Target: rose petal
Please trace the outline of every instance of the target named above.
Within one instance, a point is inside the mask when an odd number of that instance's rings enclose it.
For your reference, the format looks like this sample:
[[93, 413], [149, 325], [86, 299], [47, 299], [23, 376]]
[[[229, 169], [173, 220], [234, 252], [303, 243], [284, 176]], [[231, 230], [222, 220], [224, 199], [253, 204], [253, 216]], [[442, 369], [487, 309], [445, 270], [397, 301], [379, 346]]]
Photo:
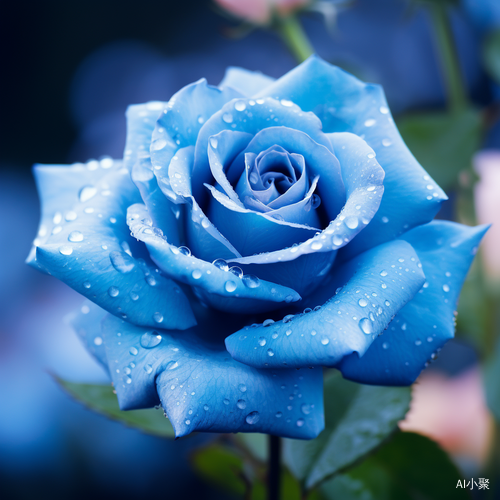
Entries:
[[460, 290], [481, 239], [489, 226], [470, 227], [446, 221], [435, 221], [429, 224], [413, 229], [401, 237], [414, 247], [421, 261], [427, 281], [411, 301], [398, 313], [387, 331], [378, 339], [373, 344], [361, 358], [355, 354], [344, 359], [338, 367], [342, 372], [344, 377], [361, 383], [379, 385], [411, 385], [435, 353], [454, 335], [454, 314]]
[[128, 215], [128, 223], [133, 236], [145, 243], [154, 262], [170, 277], [194, 287], [196, 293], [202, 301], [217, 309], [230, 312], [243, 310], [247, 313], [267, 311], [276, 308], [277, 303], [283, 302], [287, 303], [300, 300], [300, 295], [293, 290], [267, 281], [251, 279], [247, 277], [240, 277], [215, 265], [192, 256], [190, 252], [171, 245], [152, 228], [142, 222], [147, 216], [147, 211], [143, 205], [134, 205], [129, 208]]
[[250, 71], [243, 68], [235, 67], [228, 67], [226, 71], [223, 79], [219, 85], [221, 87], [232, 87], [246, 97], [250, 97], [261, 91], [262, 91], [275, 81], [275, 79], [257, 71]]
[[[141, 199], [127, 169], [117, 167], [109, 169], [108, 173], [89, 184], [87, 175], [79, 165], [71, 167], [36, 167], [35, 173], [43, 201], [50, 199], [47, 209], [42, 210], [44, 214], [56, 204], [57, 194], [61, 194], [59, 212], [53, 214], [55, 226], [44, 240], [37, 242], [36, 262], [48, 272], [109, 312], [121, 316], [138, 325], [151, 326], [161, 323], [164, 327], [181, 329], [191, 327], [196, 323], [187, 298], [177, 284], [156, 272], [143, 246], [131, 239], [125, 218], [127, 206]], [[74, 189], [79, 181], [80, 191]]]
[[[204, 344], [196, 334], [197, 328], [190, 332], [169, 332], [162, 330], [153, 331], [133, 326], [110, 316], [103, 321], [103, 335], [111, 373], [121, 410], [151, 407], [161, 402], [174, 428], [177, 438], [195, 431], [216, 432], [258, 432], [300, 439], [310, 439], [316, 437], [324, 427], [322, 384], [322, 369], [300, 371], [292, 370], [260, 371], [234, 361], [223, 348]], [[305, 404], [314, 409], [307, 415], [300, 409]], [[304, 396], [290, 401], [291, 393]]]
[[[363, 253], [345, 265], [331, 276], [331, 280], [317, 293], [319, 307], [308, 313], [299, 314], [268, 325], [264, 324], [257, 327], [248, 327], [235, 333], [226, 339], [226, 347], [234, 359], [255, 367], [286, 367], [334, 366], [346, 356], [355, 352], [362, 356], [377, 336], [383, 332], [396, 312], [414, 297], [425, 281], [415, 252], [409, 243], [401, 241], [392, 241]], [[324, 297], [328, 297], [327, 301], [321, 306]]]
[[[340, 69], [327, 63], [316, 56], [312, 57], [276, 81], [257, 95], [263, 98], [270, 96], [293, 101], [305, 111], [312, 111], [321, 119], [325, 132], [348, 131], [362, 137], [376, 153], [378, 161], [385, 171], [385, 194], [379, 210], [368, 228], [344, 251], [346, 259], [366, 249], [395, 238], [410, 228], [429, 222], [438, 211], [442, 202], [447, 199], [446, 195], [432, 180], [411, 154], [402, 140], [390, 114], [383, 91], [380, 86], [362, 82]], [[400, 203], [403, 196], [406, 203]], [[386, 217], [391, 223], [385, 223]]]

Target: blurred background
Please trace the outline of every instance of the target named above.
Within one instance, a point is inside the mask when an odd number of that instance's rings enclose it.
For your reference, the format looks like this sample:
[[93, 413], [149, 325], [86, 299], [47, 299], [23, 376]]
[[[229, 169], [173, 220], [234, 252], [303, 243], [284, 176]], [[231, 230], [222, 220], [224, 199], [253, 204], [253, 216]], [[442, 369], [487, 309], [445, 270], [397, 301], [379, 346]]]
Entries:
[[[150, 437], [96, 415], [74, 401], [52, 380], [53, 373], [71, 381], [106, 383], [106, 375], [82, 347], [64, 317], [81, 304], [81, 298], [63, 284], [23, 264], [37, 229], [40, 208], [30, 167], [35, 163], [62, 164], [104, 156], [122, 157], [125, 138], [125, 111], [128, 104], [167, 99], [183, 86], [204, 76], [213, 85], [222, 79], [226, 66], [242, 66], [277, 78], [295, 66], [299, 55], [260, 7], [260, 0], [246, 1], [102, 0], [73, 1], [47, 0], [43, 2], [1, 2], [0, 7], [1, 64], [0, 205], [0, 495], [1, 499], [102, 497], [126, 499], [164, 492], [185, 497], [203, 492], [204, 498], [226, 498], [205, 485], [189, 468], [189, 452], [207, 438], [200, 436], [174, 442]], [[295, 2], [288, 12], [300, 7], [297, 17], [317, 54], [362, 78], [383, 85], [393, 113], [412, 151], [449, 195], [438, 217], [469, 223], [500, 221], [500, 44], [495, 30], [500, 28], [500, 2], [496, 0], [431, 1], [379, 0]], [[500, 377], [500, 361], [491, 355], [497, 349], [500, 270], [499, 228], [492, 228], [467, 283], [459, 309], [457, 339], [449, 343], [415, 386], [413, 408], [401, 428], [421, 432], [437, 440], [452, 456], [466, 476], [476, 475], [491, 458], [495, 436], [494, 414], [499, 417], [500, 394], [494, 390]], [[451, 55], [446, 40], [453, 42]]]

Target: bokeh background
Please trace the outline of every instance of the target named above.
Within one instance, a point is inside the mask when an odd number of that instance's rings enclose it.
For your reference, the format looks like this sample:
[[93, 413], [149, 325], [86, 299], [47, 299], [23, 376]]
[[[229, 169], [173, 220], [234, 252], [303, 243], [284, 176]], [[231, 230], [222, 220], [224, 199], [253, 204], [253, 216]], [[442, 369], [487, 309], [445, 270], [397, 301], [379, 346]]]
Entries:
[[[35, 163], [61, 164], [106, 156], [121, 157], [125, 139], [125, 111], [128, 104], [167, 99], [181, 87], [204, 76], [213, 85], [222, 79], [226, 66], [241, 66], [277, 77], [294, 67], [297, 62], [277, 34], [267, 29], [249, 29], [248, 24], [224, 14], [212, 1], [107, 0], [23, 2], [3, 1], [0, 5], [1, 68], [0, 197], [0, 493], [1, 499], [53, 498], [132, 498], [149, 496], [227, 498], [202, 482], [189, 468], [189, 453], [208, 437], [200, 436], [174, 442], [147, 436], [88, 411], [62, 391], [53, 380], [52, 373], [72, 381], [106, 383], [106, 375], [89, 356], [63, 318], [80, 305], [82, 299], [65, 285], [24, 265], [37, 226], [40, 208], [30, 167]], [[404, 118], [416, 112], [445, 109], [446, 91], [432, 24], [426, 8], [403, 0], [358, 0], [343, 4], [332, 25], [319, 13], [305, 12], [300, 18], [318, 54], [363, 78], [383, 85], [394, 116]], [[486, 406], [478, 364], [482, 357], [482, 348], [476, 340], [481, 334], [475, 313], [465, 310], [466, 320], [456, 341], [450, 342], [416, 386], [413, 408], [403, 428], [425, 433], [442, 443], [468, 478], [478, 472], [491, 450], [493, 419]], [[500, 26], [500, 7], [484, 14], [470, 7], [472, 0], [452, 9], [450, 18], [467, 93], [473, 105], [489, 111], [488, 128], [477, 143], [477, 150], [487, 150], [475, 158], [483, 181], [476, 186], [482, 199], [491, 199], [490, 208], [477, 208], [482, 222], [489, 222], [500, 209], [497, 201], [500, 184], [500, 124], [498, 120], [500, 92], [484, 66], [481, 53], [485, 37], [496, 21]], [[457, 188], [452, 181], [448, 189], [450, 197], [439, 217], [457, 219]], [[467, 300], [481, 294], [483, 289], [471, 288]], [[492, 251], [487, 264], [494, 270], [496, 251]]]

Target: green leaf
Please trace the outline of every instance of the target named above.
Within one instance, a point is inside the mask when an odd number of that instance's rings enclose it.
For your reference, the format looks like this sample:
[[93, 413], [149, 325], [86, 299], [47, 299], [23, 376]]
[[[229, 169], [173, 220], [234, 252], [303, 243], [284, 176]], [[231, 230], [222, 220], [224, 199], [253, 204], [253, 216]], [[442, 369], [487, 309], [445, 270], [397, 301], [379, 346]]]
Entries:
[[117, 421], [127, 426], [140, 430], [145, 433], [165, 438], [171, 438], [175, 437], [173, 428], [170, 423], [164, 416], [162, 411], [154, 409], [135, 410], [127, 411], [121, 411], [119, 407], [117, 397], [114, 393], [111, 385], [97, 385], [76, 383], [67, 381], [55, 376], [55, 379], [73, 398], [82, 403], [88, 408], [109, 418]]
[[464, 479], [446, 454], [435, 442], [418, 434], [399, 432], [392, 440], [359, 465], [346, 473], [338, 476], [322, 485], [321, 490], [328, 500], [443, 500], [461, 500], [470, 499], [469, 491], [463, 488], [457, 488], [458, 481]]
[[459, 113], [449, 114], [442, 112], [434, 112], [405, 115], [397, 120], [399, 130], [409, 149], [434, 180], [445, 190], [454, 187], [458, 182], [458, 175], [460, 171], [471, 168], [472, 156], [480, 147], [482, 132], [482, 125], [480, 113], [474, 109], [467, 109]]
[[497, 83], [500, 83], [500, 30], [496, 30], [489, 34], [484, 43], [483, 48], [483, 60], [486, 68], [491, 77], [496, 80]]
[[336, 372], [325, 379], [325, 430], [315, 439], [310, 441], [284, 440], [284, 455], [287, 465], [291, 471], [304, 485], [305, 489], [310, 489], [326, 479], [343, 471], [372, 451], [396, 430], [398, 421], [403, 418], [408, 410], [411, 397], [411, 389], [407, 387], [384, 387], [363, 385], [345, 380]]
[[495, 352], [490, 357], [484, 365], [483, 378], [486, 400], [488, 406], [498, 423], [500, 423], [500, 387], [499, 383], [500, 379], [500, 342], [499, 340]]
[[243, 463], [243, 459], [235, 452], [220, 445], [214, 444], [195, 452], [192, 456], [192, 463], [195, 469], [202, 478], [218, 487], [222, 488], [226, 491], [240, 496], [244, 495], [251, 486], [246, 484]]

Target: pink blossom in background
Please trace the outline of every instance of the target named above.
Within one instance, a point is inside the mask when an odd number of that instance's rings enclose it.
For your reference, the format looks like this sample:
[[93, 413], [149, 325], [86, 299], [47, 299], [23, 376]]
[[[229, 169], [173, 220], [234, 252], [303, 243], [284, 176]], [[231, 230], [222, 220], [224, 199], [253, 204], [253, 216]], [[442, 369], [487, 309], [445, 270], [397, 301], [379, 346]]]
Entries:
[[476, 154], [474, 160], [474, 167], [480, 177], [480, 181], [476, 184], [475, 191], [475, 208], [478, 221], [480, 224], [489, 223], [493, 224], [483, 240], [482, 245], [482, 253], [484, 263], [488, 276], [500, 281], [500, 166], [500, 150], [485, 150]]
[[288, 15], [294, 11], [308, 4], [312, 0], [214, 0], [218, 5], [228, 12], [237, 17], [245, 20], [254, 24], [267, 24], [271, 19], [273, 11], [277, 12], [281, 15]]
[[449, 377], [440, 373], [424, 372], [413, 387], [413, 397], [410, 410], [403, 421], [398, 424], [402, 430], [423, 434], [435, 440], [448, 452], [458, 458], [472, 459], [478, 464], [484, 464], [489, 452], [493, 427], [493, 420], [487, 408], [484, 396], [480, 371], [475, 367], [455, 377]]

